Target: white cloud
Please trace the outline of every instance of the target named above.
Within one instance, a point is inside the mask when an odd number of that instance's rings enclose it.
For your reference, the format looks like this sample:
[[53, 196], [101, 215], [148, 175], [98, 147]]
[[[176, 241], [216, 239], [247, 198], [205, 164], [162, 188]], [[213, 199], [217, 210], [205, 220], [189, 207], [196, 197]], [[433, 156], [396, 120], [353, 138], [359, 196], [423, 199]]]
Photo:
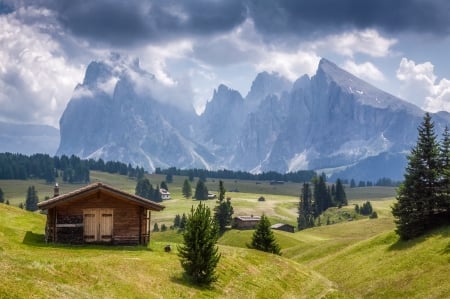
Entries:
[[413, 61], [403, 57], [397, 70], [397, 77], [402, 83], [400, 91], [402, 97], [411, 101], [425, 110], [432, 112], [443, 111], [441, 110], [450, 111], [450, 82], [448, 79], [444, 78], [437, 82], [437, 77], [434, 73], [434, 65], [430, 62], [425, 62], [421, 64], [417, 64]]
[[277, 72], [284, 76], [293, 81], [297, 79], [302, 75], [307, 74], [311, 76], [315, 73], [318, 64], [321, 58], [313, 52], [307, 52], [300, 50], [293, 53], [279, 52], [275, 51], [267, 52], [264, 57], [260, 62], [256, 64], [256, 70], [261, 71]]
[[83, 72], [82, 66], [74, 66], [67, 61], [62, 52], [59, 45], [49, 34], [39, 31], [39, 26], [30, 26], [19, 21], [16, 17], [20, 12], [22, 18], [25, 13], [29, 13], [34, 17], [41, 13], [44, 17], [48, 16], [49, 11], [29, 10], [0, 16], [0, 64], [0, 104], [2, 108], [0, 112], [0, 120], [28, 123], [38, 123], [58, 126], [58, 121], [75, 86], [81, 80]]
[[346, 61], [345, 61], [342, 67], [349, 72], [362, 79], [370, 81], [382, 81], [386, 80], [382, 72], [374, 65], [370, 62], [360, 63], [362, 64], [356, 64], [354, 61], [348, 60]]
[[345, 56], [352, 57], [357, 53], [365, 54], [374, 57], [385, 57], [389, 55], [391, 50], [391, 47], [397, 43], [397, 40], [383, 37], [376, 30], [370, 29], [362, 31], [357, 31], [345, 32], [341, 34], [331, 35], [320, 40], [310, 43], [309, 46], [313, 51], [327, 50]]

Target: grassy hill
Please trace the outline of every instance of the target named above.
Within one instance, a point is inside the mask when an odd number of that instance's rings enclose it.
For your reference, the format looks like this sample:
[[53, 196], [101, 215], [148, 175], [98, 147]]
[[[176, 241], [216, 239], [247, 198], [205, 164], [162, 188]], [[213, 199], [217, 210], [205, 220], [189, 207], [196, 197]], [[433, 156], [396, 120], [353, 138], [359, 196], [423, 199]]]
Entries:
[[[350, 206], [330, 209], [327, 213], [337, 224], [320, 226], [294, 233], [273, 231], [282, 249], [281, 257], [246, 249], [246, 244], [250, 242], [253, 231], [229, 230], [219, 240], [219, 246], [222, 257], [218, 267], [219, 280], [210, 288], [195, 287], [186, 282], [176, 252], [176, 248], [183, 236], [175, 231], [153, 233], [150, 247], [67, 246], [44, 244], [43, 239], [45, 217], [40, 214], [27, 212], [12, 206], [0, 205], [0, 298], [21, 298], [33, 296], [41, 298], [222, 298], [450, 298], [450, 226], [438, 229], [417, 240], [406, 242], [399, 241], [395, 233], [390, 207], [394, 200], [395, 189], [383, 187], [346, 188]], [[301, 186], [293, 183], [273, 186], [266, 182], [224, 180], [225, 188], [240, 191], [227, 193], [232, 199], [235, 215], [267, 214], [272, 222], [296, 223], [298, 196]], [[176, 177], [169, 187], [174, 199], [163, 202], [167, 209], [161, 212], [152, 214], [152, 221], [161, 224], [171, 225], [175, 214], [187, 213], [197, 201], [182, 199], [181, 188], [184, 177]], [[35, 184], [41, 199], [46, 195], [51, 196], [53, 187], [41, 181], [30, 180], [26, 181], [0, 181], [0, 187], [4, 190], [6, 198], [16, 205], [24, 200], [27, 187]], [[122, 176], [93, 172], [90, 179], [101, 181], [132, 193], [137, 182]], [[369, 199], [380, 217], [376, 219], [361, 218], [350, 221], [340, 217], [345, 213], [352, 213], [354, 204], [361, 204]], [[164, 176], [151, 175], [150, 180], [154, 186], [164, 180]], [[61, 184], [61, 192], [67, 192], [81, 186]], [[214, 192], [218, 186], [218, 181], [208, 180], [208, 189]], [[171, 244], [174, 249], [170, 254], [162, 250], [166, 244]], [[261, 194], [267, 199], [264, 203], [256, 200]], [[211, 207], [215, 206], [215, 201], [211, 200], [206, 203]]]
[[163, 248], [166, 243], [153, 242], [149, 248], [143, 247], [75, 246], [48, 245], [43, 242], [43, 228], [46, 220], [41, 214], [27, 212], [11, 206], [0, 205], [0, 298], [26, 298], [30, 297], [43, 298], [234, 298], [241, 296], [248, 298], [311, 298], [337, 294], [331, 282], [311, 269], [282, 257], [251, 250], [226, 246], [219, 246], [222, 257], [218, 267], [219, 281], [210, 288], [201, 288], [190, 285], [183, 279], [182, 270], [175, 250], [170, 253], [164, 252]]

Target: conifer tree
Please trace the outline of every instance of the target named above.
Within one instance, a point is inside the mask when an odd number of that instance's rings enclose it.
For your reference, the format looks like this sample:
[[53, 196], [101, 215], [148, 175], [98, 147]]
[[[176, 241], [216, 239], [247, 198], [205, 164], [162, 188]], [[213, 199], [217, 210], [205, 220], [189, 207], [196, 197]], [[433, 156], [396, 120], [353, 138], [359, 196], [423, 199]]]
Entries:
[[188, 179], [185, 179], [183, 184], [182, 191], [183, 197], [187, 198], [187, 199], [191, 197], [192, 195], [192, 189]]
[[0, 188], [0, 203], [4, 203], [5, 201], [3, 190]]
[[186, 226], [187, 221], [187, 217], [185, 213], [184, 212], [182, 216], [181, 216], [179, 228], [180, 230], [184, 230]]
[[208, 198], [208, 190], [204, 182], [204, 181], [199, 179], [197, 184], [196, 187], [195, 194], [194, 196], [196, 200], [207, 200]]
[[271, 225], [269, 219], [263, 214], [260, 220], [257, 225], [254, 233], [252, 237], [252, 241], [249, 247], [255, 249], [280, 255], [280, 248], [271, 229]]
[[200, 202], [196, 209], [192, 207], [191, 212], [188, 217], [185, 230], [183, 234], [183, 245], [179, 246], [178, 250], [181, 264], [187, 276], [196, 284], [209, 284], [217, 280], [215, 269], [220, 259], [220, 255], [216, 245], [218, 238], [218, 227], [211, 214], [209, 207]]
[[26, 199], [25, 204], [25, 209], [29, 211], [34, 211], [38, 210], [38, 206], [37, 205], [39, 201], [38, 197], [37, 192], [34, 186], [29, 186], [31, 187], [28, 187]]
[[315, 226], [314, 225], [314, 214], [311, 197], [312, 197], [310, 186], [308, 183], [304, 183], [302, 188], [302, 192], [299, 203], [298, 208], [298, 214], [297, 223], [299, 231], [300, 230]]
[[348, 205], [348, 201], [347, 200], [345, 191], [342, 183], [340, 179], [337, 179], [336, 183], [335, 200], [336, 204], [340, 207], [340, 206], [344, 206]]
[[159, 232], [160, 230], [158, 225], [159, 224], [155, 222], [154, 224], [153, 231], [154, 232]]
[[144, 198], [152, 200], [154, 195], [154, 192], [153, 187], [150, 182], [147, 178], [142, 178], [140, 179], [139, 179], [135, 188], [135, 194]]
[[436, 208], [438, 213], [441, 214], [450, 213], [450, 131], [446, 125], [440, 147], [440, 161], [441, 179], [439, 185], [440, 190], [439, 195], [437, 202]]
[[421, 235], [429, 225], [433, 214], [433, 210], [436, 204], [439, 191], [439, 172], [440, 168], [439, 153], [439, 149], [434, 130], [434, 125], [429, 114], [430, 113], [426, 113], [421, 124], [418, 128], [418, 141], [408, 157], [408, 164], [405, 171], [404, 182], [397, 191], [397, 201], [394, 205], [392, 211], [396, 219], [397, 231], [401, 238], [407, 240]]
[[214, 209], [214, 213], [215, 211], [214, 217], [219, 227], [219, 230], [221, 233], [225, 231], [226, 226], [231, 224], [232, 218], [233, 212], [234, 214], [233, 208], [231, 204], [231, 198], [227, 198], [227, 200], [225, 200], [225, 191], [226, 193], [222, 180], [220, 180], [219, 183], [219, 197], [217, 202], [217, 206]]
[[174, 226], [175, 228], [179, 228], [180, 226], [181, 220], [181, 216], [178, 214], [177, 214], [174, 219]]

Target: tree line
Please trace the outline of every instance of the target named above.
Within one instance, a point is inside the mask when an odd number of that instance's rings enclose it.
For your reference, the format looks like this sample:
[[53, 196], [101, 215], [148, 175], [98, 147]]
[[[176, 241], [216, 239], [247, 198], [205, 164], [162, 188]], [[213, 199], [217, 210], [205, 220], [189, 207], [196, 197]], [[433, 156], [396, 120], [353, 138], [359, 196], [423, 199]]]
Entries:
[[283, 174], [273, 171], [265, 172], [258, 174], [254, 174], [243, 171], [235, 171], [223, 169], [224, 170], [210, 170], [194, 168], [195, 169], [179, 169], [175, 167], [172, 167], [167, 169], [156, 168], [154, 173], [159, 174], [185, 176], [192, 182], [195, 176], [204, 181], [208, 178], [225, 179], [254, 180], [253, 181], [261, 180], [262, 181], [287, 181], [299, 183], [309, 181], [317, 174], [312, 170], [302, 170]]
[[30, 156], [17, 153], [0, 153], [0, 179], [17, 179], [21, 180], [32, 179], [43, 179], [50, 183], [55, 181], [57, 178], [61, 178], [63, 182], [74, 183], [86, 183], [90, 181], [90, 170], [94, 170], [125, 175], [132, 177], [143, 177], [145, 172], [142, 167], [133, 167], [129, 164], [115, 161], [105, 161], [101, 159], [82, 159], [74, 155], [68, 156], [64, 155], [60, 156], [51, 156], [47, 154], [34, 154]]

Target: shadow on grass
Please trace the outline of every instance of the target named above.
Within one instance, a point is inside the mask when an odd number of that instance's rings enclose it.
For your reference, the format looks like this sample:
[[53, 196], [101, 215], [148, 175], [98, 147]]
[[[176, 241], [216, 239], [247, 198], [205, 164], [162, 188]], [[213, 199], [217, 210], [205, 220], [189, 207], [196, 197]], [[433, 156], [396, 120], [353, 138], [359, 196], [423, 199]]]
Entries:
[[65, 248], [73, 250], [86, 250], [93, 249], [98, 250], [125, 251], [153, 251], [152, 249], [146, 246], [138, 245], [123, 245], [101, 244], [69, 244], [49, 243], [45, 243], [45, 234], [38, 234], [31, 231], [27, 231], [23, 239], [22, 243], [25, 245], [36, 247], [61, 248]]
[[210, 291], [214, 291], [216, 289], [212, 286], [210, 285], [200, 285], [193, 283], [191, 279], [184, 273], [183, 272], [182, 276], [171, 276], [170, 279], [173, 283], [201, 291], [206, 291], [206, 290]]
[[[449, 225], [443, 225], [443, 226], [426, 231], [423, 235], [410, 240], [403, 240], [399, 238], [398, 238], [396, 242], [391, 245], [388, 249], [389, 251], [394, 250], [403, 250], [411, 248], [418, 244], [419, 244], [427, 240], [428, 238], [436, 236], [448, 237]], [[450, 242], [443, 250], [443, 254], [445, 254], [450, 253]]]

